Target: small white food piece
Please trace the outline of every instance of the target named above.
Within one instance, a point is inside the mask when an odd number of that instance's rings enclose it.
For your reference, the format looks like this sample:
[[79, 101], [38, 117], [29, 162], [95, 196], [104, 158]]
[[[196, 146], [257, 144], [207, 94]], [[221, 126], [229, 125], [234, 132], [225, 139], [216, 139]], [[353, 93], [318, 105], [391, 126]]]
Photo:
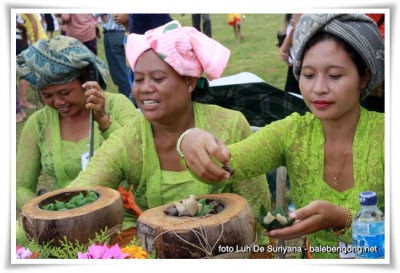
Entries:
[[197, 215], [196, 214], [199, 210], [199, 206], [197, 200], [196, 200], [194, 195], [190, 195], [190, 198], [184, 201], [184, 203], [187, 213], [188, 211], [191, 216]]
[[177, 210], [179, 214], [181, 214], [185, 212], [186, 210], [185, 205], [179, 202], [174, 202], [175, 207]]
[[268, 214], [264, 217], [263, 222], [266, 224], [270, 224], [275, 218], [269, 211]]
[[279, 222], [279, 223], [283, 225], [287, 223], [287, 218], [283, 216], [278, 213], [276, 216], [276, 218]]

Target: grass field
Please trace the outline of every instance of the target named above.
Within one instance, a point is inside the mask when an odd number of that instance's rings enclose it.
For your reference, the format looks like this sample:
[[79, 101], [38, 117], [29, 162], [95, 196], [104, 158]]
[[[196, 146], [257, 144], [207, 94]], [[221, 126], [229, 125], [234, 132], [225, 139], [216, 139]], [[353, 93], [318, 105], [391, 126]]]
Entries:
[[[246, 19], [242, 20], [242, 33], [245, 37], [240, 44], [236, 43], [232, 27], [227, 24], [227, 14], [211, 14], [212, 28], [212, 37], [231, 50], [231, 56], [228, 64], [222, 76], [227, 76], [243, 72], [250, 72], [255, 74], [270, 84], [282, 89], [284, 85], [286, 76], [286, 66], [280, 58], [276, 45], [276, 32], [283, 28], [284, 14], [245, 14]], [[172, 18], [181, 22], [182, 26], [191, 26], [191, 14], [171, 14]], [[41, 106], [38, 96], [35, 95], [35, 91], [29, 89], [29, 97], [31, 102], [37, 104], [39, 109]], [[98, 48], [98, 56], [104, 60], [106, 60], [104, 53], [103, 40], [99, 39], [97, 44]], [[117, 88], [109, 76], [107, 92], [117, 92]], [[17, 144], [24, 122], [21, 122], [16, 125], [16, 138]], [[29, 117], [35, 110], [23, 109]]]

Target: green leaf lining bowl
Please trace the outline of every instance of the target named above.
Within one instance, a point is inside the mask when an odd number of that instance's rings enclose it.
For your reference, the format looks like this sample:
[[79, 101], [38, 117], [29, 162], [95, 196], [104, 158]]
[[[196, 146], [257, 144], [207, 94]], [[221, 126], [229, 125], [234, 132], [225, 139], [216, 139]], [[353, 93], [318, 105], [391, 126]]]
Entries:
[[290, 226], [294, 223], [295, 219], [289, 218], [286, 213], [284, 213], [283, 209], [279, 207], [272, 211], [271, 214], [276, 217], [278, 213], [283, 216], [287, 218], [287, 222], [286, 224], [282, 224], [276, 219], [275, 219], [271, 222], [269, 224], [265, 224], [264, 222], [264, 218], [268, 213], [268, 212], [265, 207], [261, 204], [260, 209], [259, 217], [256, 218], [257, 220], [261, 225], [261, 226], [269, 231], [276, 229], [278, 229]]

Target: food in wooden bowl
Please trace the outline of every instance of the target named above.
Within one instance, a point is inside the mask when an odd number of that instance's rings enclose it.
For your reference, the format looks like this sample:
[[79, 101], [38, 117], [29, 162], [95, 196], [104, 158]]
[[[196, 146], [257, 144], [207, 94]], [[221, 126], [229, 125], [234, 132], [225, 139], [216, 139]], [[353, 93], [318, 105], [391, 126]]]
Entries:
[[190, 202], [204, 200], [206, 206], [217, 202], [219, 209], [214, 214], [210, 213], [203, 216], [199, 216], [192, 210], [193, 216], [189, 214], [185, 216], [176, 212], [171, 212], [178, 203], [182, 205], [187, 203], [188, 199], [183, 200], [146, 210], [138, 217], [136, 235], [148, 253], [155, 251], [158, 258], [212, 258], [225, 256], [230, 257], [240, 254], [241, 258], [248, 257], [251, 251], [251, 246], [256, 242], [256, 226], [254, 216], [246, 199], [236, 194], [226, 193], [216, 194], [201, 195], [194, 197], [190, 197]]
[[[51, 242], [52, 245], [59, 245], [60, 241], [64, 241], [64, 235], [67, 240], [74, 242], [76, 240], [82, 243], [86, 243], [90, 238], [94, 238], [96, 234], [107, 227], [109, 229], [122, 224], [124, 207], [119, 192], [110, 188], [109, 187], [89, 187], [62, 189], [48, 192], [31, 200], [22, 208], [21, 219], [24, 230], [29, 238], [33, 238], [40, 243], [44, 243]], [[49, 210], [53, 205], [62, 210]]]

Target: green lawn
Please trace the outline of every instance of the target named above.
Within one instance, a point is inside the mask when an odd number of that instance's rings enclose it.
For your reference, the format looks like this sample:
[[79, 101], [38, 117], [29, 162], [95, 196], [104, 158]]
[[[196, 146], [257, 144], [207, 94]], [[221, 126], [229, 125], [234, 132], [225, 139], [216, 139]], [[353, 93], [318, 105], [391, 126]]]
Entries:
[[[254, 73], [271, 85], [275, 86], [282, 89], [284, 85], [286, 76], [286, 65], [280, 58], [276, 45], [276, 32], [283, 28], [284, 14], [245, 14], [246, 19], [242, 21], [242, 33], [245, 37], [240, 44], [236, 43], [232, 27], [227, 24], [227, 14], [211, 14], [212, 28], [212, 34], [214, 39], [218, 41], [231, 50], [231, 56], [228, 64], [222, 76], [227, 76], [239, 73], [244, 71]], [[182, 26], [191, 26], [191, 15], [171, 14], [172, 18], [181, 22]], [[41, 107], [39, 99], [34, 90], [29, 90], [30, 101]], [[104, 60], [106, 60], [104, 53], [103, 41], [101, 38], [98, 42], [98, 56]], [[107, 92], [117, 92], [117, 88], [109, 76]], [[16, 139], [18, 144], [19, 136], [24, 122], [16, 124]], [[35, 110], [30, 110], [24, 109], [28, 117]]]

